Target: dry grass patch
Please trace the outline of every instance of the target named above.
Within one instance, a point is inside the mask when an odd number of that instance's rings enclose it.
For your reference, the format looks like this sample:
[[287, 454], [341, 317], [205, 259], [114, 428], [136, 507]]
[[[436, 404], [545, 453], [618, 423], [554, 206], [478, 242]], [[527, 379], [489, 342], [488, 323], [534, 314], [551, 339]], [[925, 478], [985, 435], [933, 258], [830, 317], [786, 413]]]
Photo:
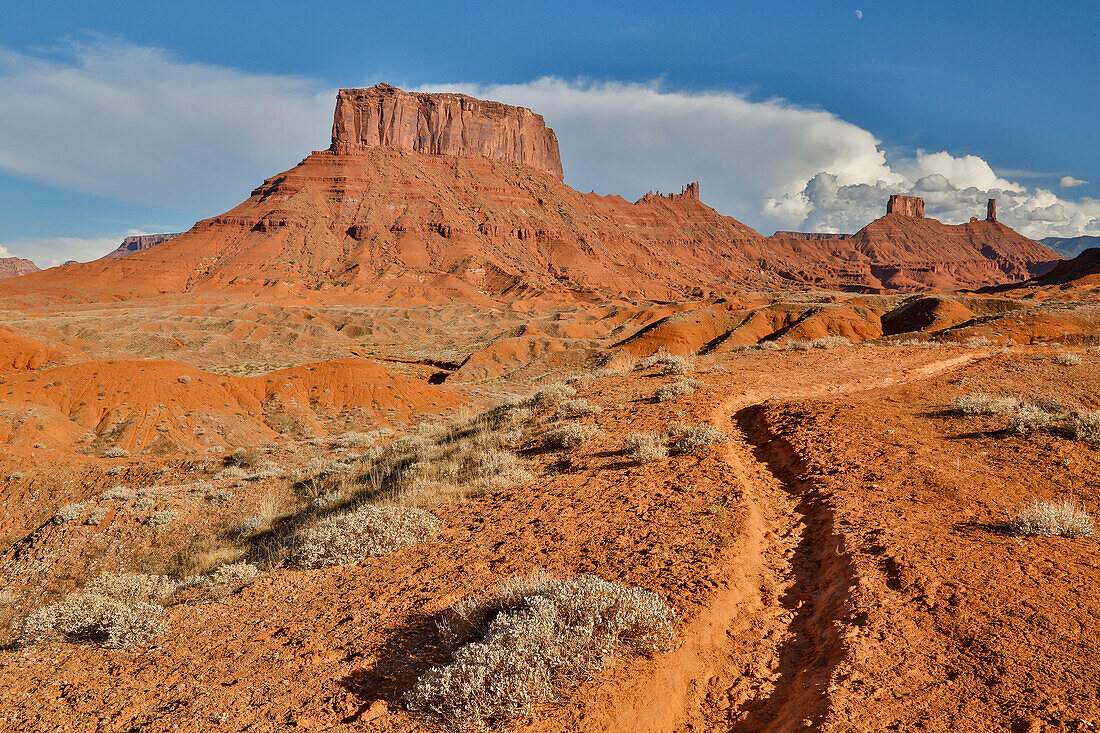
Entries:
[[428, 671], [405, 696], [410, 709], [460, 731], [496, 730], [516, 721], [532, 717], [538, 707], [561, 699], [566, 693], [612, 666], [618, 657], [628, 654], [654, 655], [674, 649], [679, 617], [663, 599], [651, 592], [619, 585], [588, 575], [558, 580], [538, 574], [503, 585], [493, 600], [473, 599], [457, 606], [453, 615], [440, 626], [446, 639], [473, 638], [454, 652], [452, 663]]
[[130, 452], [128, 450], [118, 447], [111, 447], [104, 451], [102, 455], [106, 458], [125, 458], [130, 456]]
[[1012, 397], [993, 396], [978, 392], [956, 398], [954, 405], [954, 412], [966, 416], [991, 415], [1016, 409], [1019, 404], [1019, 399]]
[[586, 398], [576, 398], [563, 401], [559, 404], [555, 413], [555, 419], [571, 419], [599, 414], [602, 410], [601, 406], [590, 404]]
[[248, 447], [240, 447], [234, 450], [225, 460], [227, 465], [243, 468], [254, 468], [260, 465], [265, 459], [265, 454], [261, 449], [255, 446]]
[[1090, 515], [1075, 501], [1069, 499], [1057, 501], [1036, 501], [1009, 519], [1008, 528], [1013, 534], [1022, 535], [1057, 536], [1074, 538], [1092, 536], [1094, 531], [1094, 522]]
[[[536, 407], [542, 408], [556, 405], [564, 401], [575, 397], [577, 393], [576, 389], [566, 384], [559, 383], [546, 386], [535, 392], [531, 399], [531, 404]], [[514, 405], [518, 406], [519, 403], [502, 403], [508, 405]]]

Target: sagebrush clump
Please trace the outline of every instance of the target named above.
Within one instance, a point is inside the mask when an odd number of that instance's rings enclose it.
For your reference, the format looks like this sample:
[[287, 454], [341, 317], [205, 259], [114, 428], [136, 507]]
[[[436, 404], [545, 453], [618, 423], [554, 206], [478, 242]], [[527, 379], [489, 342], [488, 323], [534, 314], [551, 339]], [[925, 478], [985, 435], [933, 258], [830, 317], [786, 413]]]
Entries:
[[1055, 363], [1064, 366], [1074, 366], [1082, 364], [1082, 357], [1076, 354], [1069, 352], [1065, 352], [1057, 355], [1050, 360]]
[[409, 507], [365, 505], [353, 510], [325, 518], [298, 533], [291, 561], [297, 566], [314, 568], [354, 563], [369, 556], [387, 554], [405, 546], [426, 540], [438, 533], [444, 524], [429, 512]]
[[550, 449], [572, 449], [590, 440], [600, 433], [599, 429], [591, 425], [569, 424], [547, 430], [542, 437], [543, 446]]
[[1077, 502], [1068, 499], [1056, 501], [1035, 501], [1012, 517], [1008, 523], [1008, 530], [1014, 534], [1023, 535], [1057, 536], [1074, 538], [1079, 537], [1092, 536], [1094, 531], [1094, 520]]
[[701, 424], [694, 426], [690, 426], [679, 423], [674, 423], [669, 426], [669, 434], [673, 441], [672, 448], [679, 453], [691, 453], [713, 444], [726, 441], [728, 437], [708, 424]]
[[693, 393], [700, 385], [699, 381], [688, 379], [680, 379], [680, 380], [662, 385], [657, 389], [654, 395], [655, 402], [663, 402], [672, 400], [679, 396]]
[[646, 433], [631, 433], [626, 435], [624, 441], [624, 449], [632, 460], [638, 463], [648, 463], [668, 459], [668, 449], [663, 436], [656, 433], [644, 432]]
[[142, 602], [127, 603], [95, 593], [75, 593], [67, 596], [61, 601], [38, 610], [19, 623], [15, 630], [16, 645], [23, 647], [54, 641], [91, 641], [107, 647], [121, 647], [147, 642], [164, 630], [163, 609], [160, 605]]
[[1048, 430], [1058, 425], [1058, 414], [1052, 410], [1052, 406], [1034, 402], [1023, 402], [1016, 407], [1015, 412], [1009, 420], [1007, 427], [1008, 431], [1020, 435], [1026, 435], [1036, 431]]
[[409, 708], [459, 731], [489, 731], [532, 716], [538, 706], [551, 702], [610, 667], [618, 657], [627, 654], [653, 655], [675, 649], [678, 615], [664, 600], [652, 592], [608, 582], [589, 575], [565, 579], [554, 579], [538, 574], [505, 585], [494, 599], [468, 601], [441, 627], [446, 639], [474, 637], [455, 651], [452, 663], [427, 671], [405, 696]]
[[1100, 443], [1100, 411], [1074, 412], [1070, 419], [1070, 432], [1075, 439], [1095, 444]]

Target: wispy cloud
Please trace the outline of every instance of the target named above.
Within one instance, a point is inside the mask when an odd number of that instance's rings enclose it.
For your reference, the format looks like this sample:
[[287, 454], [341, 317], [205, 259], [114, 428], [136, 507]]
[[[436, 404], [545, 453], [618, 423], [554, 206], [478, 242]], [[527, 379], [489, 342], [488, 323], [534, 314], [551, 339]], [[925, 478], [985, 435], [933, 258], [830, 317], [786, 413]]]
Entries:
[[1060, 180], [1059, 185], [1062, 187], [1075, 187], [1085, 185], [1089, 182], [1087, 181], [1070, 176], [1063, 176]]
[[99, 259], [117, 248], [125, 237], [155, 233], [135, 229], [89, 237], [61, 236], [8, 241], [5, 247], [0, 245], [0, 257], [7, 251], [18, 252], [20, 257], [31, 259], [40, 267], [45, 268], [59, 265], [71, 260], [84, 261]]
[[0, 49], [0, 164], [0, 169], [67, 189], [146, 204], [213, 211], [231, 204], [263, 178], [292, 165], [311, 149], [326, 145], [335, 93], [313, 80], [251, 73], [235, 69], [177, 60], [161, 49], [105, 41], [86, 45], [71, 45], [52, 55], [31, 55]]

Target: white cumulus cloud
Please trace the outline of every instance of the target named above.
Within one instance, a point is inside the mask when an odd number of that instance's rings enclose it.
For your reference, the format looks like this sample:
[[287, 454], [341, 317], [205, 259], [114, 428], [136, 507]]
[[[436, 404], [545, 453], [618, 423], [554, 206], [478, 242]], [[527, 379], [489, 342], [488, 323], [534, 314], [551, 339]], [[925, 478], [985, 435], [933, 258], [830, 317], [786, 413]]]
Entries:
[[1075, 187], [1085, 185], [1089, 182], [1087, 181], [1070, 176], [1065, 176], [1060, 179], [1059, 185], [1062, 187]]

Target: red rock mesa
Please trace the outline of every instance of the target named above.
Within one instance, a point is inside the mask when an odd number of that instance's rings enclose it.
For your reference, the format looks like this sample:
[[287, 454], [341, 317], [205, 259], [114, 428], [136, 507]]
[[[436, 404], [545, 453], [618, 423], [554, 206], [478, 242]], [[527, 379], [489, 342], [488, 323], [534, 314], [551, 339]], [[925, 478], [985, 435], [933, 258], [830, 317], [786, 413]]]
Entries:
[[428, 154], [459, 157], [474, 155], [526, 165], [563, 178], [557, 138], [552, 130], [546, 126], [542, 116], [524, 108], [475, 99], [461, 94], [409, 93], [386, 84], [379, 84], [367, 89], [344, 89], [338, 93], [332, 136], [331, 150], [342, 154], [373, 147], [400, 148]]
[[888, 202], [887, 210], [887, 214], [895, 213], [904, 216], [923, 219], [925, 215], [924, 212], [924, 202], [922, 198], [897, 195], [891, 195]]

